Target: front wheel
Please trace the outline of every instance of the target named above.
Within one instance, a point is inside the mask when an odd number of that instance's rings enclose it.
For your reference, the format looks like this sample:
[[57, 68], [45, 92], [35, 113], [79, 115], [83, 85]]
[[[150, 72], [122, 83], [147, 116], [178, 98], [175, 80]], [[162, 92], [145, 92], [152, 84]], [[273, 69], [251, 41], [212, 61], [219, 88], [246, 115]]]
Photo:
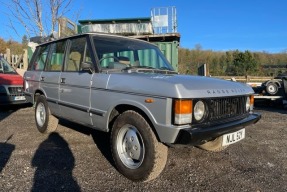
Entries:
[[120, 173], [129, 179], [135, 181], [148, 181], [154, 179], [161, 173], [165, 166], [167, 159], [168, 150], [166, 146], [159, 142], [158, 141], [152, 129], [145, 119], [141, 115], [134, 111], [127, 111], [118, 116], [114, 123], [111, 134], [111, 145], [112, 153], [115, 163], [116, 167]]
[[42, 133], [49, 133], [55, 131], [58, 125], [58, 118], [57, 118], [51, 114], [45, 96], [41, 95], [37, 98], [35, 109], [35, 119], [38, 131]]

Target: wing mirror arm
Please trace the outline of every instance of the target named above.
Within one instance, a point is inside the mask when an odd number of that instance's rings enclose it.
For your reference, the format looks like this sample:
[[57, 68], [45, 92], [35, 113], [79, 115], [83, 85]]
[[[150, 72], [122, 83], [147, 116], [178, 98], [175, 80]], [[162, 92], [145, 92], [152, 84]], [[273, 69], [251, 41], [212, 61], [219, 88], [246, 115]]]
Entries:
[[87, 71], [92, 74], [93, 72], [94, 74], [93, 64], [89, 62], [82, 62], [82, 71]]

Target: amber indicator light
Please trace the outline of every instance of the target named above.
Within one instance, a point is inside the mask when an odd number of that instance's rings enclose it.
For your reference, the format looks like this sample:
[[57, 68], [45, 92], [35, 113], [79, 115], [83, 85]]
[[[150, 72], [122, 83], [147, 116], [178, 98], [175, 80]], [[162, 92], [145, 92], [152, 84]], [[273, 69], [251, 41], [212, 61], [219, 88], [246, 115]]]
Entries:
[[146, 101], [144, 102], [149, 103], [153, 103], [154, 101], [154, 100], [149, 98], [144, 100]]
[[254, 103], [254, 95], [251, 95], [250, 98], [250, 104], [253, 105]]
[[178, 114], [188, 114], [192, 113], [192, 100], [176, 100], [175, 103], [175, 113]]

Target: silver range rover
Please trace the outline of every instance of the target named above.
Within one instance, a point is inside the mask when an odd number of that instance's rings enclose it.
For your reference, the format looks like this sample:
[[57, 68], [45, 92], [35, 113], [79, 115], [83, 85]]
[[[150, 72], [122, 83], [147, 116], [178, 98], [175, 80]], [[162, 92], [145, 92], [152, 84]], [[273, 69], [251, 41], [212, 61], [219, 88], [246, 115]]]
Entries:
[[58, 123], [58, 118], [66, 119], [110, 134], [111, 149], [117, 170], [126, 177], [134, 181], [148, 181], [157, 177], [163, 170], [167, 161], [168, 147], [175, 145], [185, 145], [196, 146], [205, 150], [214, 151], [220, 151], [232, 144], [245, 138], [245, 127], [258, 121], [262, 115], [252, 112], [254, 100], [252, 88], [244, 84], [207, 77], [181, 75], [174, 71], [172, 67], [157, 47], [150, 43], [134, 39], [112, 35], [91, 33], [69, 37], [41, 44], [36, 49], [24, 77], [24, 88], [27, 99], [35, 105], [35, 120], [38, 130], [42, 133], [49, 133], [56, 130]]

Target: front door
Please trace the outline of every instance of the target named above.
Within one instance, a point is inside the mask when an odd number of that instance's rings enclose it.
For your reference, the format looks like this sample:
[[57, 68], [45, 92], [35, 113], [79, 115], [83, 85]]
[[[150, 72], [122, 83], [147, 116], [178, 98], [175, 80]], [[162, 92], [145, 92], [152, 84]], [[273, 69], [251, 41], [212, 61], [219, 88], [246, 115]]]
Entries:
[[60, 108], [62, 116], [73, 121], [78, 123], [92, 125], [91, 119], [89, 115], [90, 103], [90, 95], [91, 81], [93, 74], [90, 73], [81, 69], [81, 62], [90, 62], [90, 52], [87, 46], [87, 42], [86, 37], [76, 37], [69, 40], [69, 44], [68, 49], [67, 56], [63, 71], [60, 76], [60, 90], [59, 88], [60, 96]]

